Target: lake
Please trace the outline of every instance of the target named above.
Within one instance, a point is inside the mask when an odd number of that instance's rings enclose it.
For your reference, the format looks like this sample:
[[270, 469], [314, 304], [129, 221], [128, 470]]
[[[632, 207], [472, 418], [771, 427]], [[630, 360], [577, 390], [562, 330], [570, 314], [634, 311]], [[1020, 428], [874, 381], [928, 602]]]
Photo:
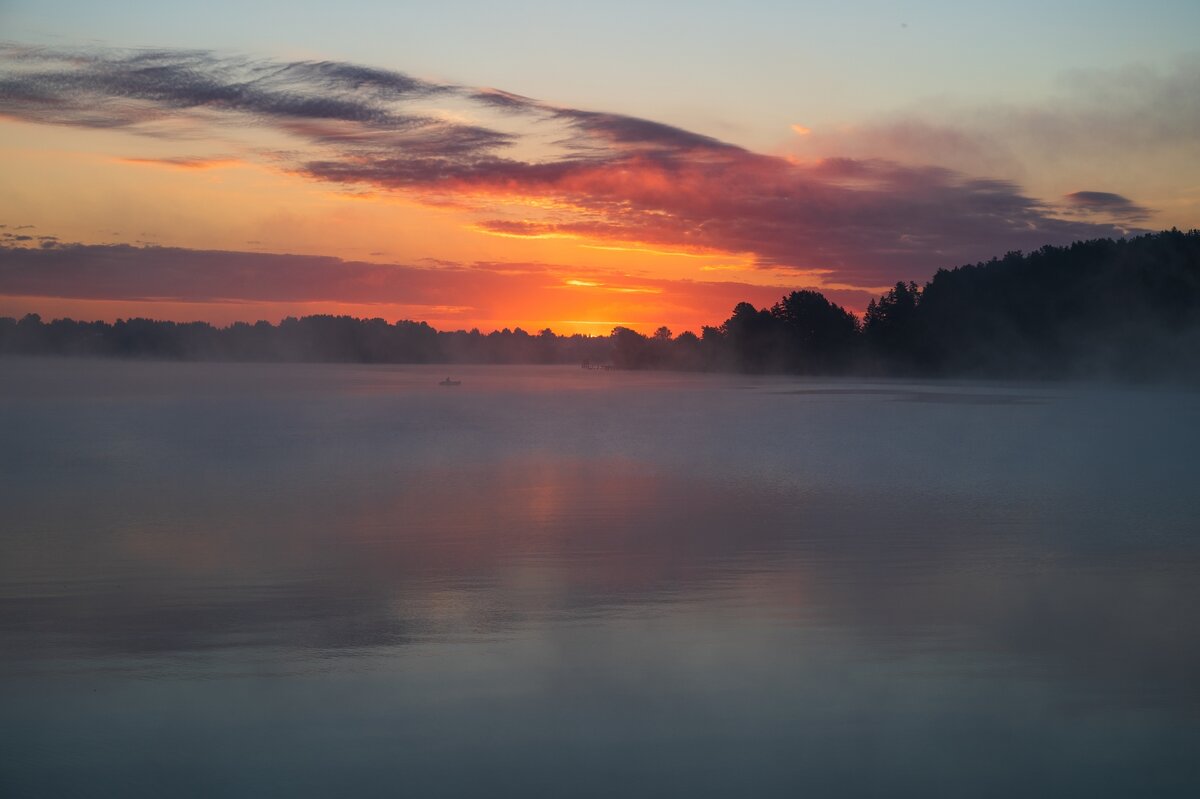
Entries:
[[1200, 796], [1200, 393], [1152, 388], [842, 380], [593, 371], [569, 367], [446, 367], [0, 360], [0, 793], [7, 797], [910, 796]]

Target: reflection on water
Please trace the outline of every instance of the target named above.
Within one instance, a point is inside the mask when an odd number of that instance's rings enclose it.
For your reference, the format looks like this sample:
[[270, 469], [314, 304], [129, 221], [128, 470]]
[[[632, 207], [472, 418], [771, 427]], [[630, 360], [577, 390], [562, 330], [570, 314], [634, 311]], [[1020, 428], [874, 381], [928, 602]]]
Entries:
[[1200, 638], [1197, 634], [1200, 398], [1187, 393], [957, 384], [871, 384], [763, 378], [630, 374], [555, 368], [463, 368], [459, 388], [437, 387], [445, 368], [154, 364], [11, 361], [0, 364], [0, 509], [0, 792], [6, 795], [459, 796], [599, 795], [1194, 795], [1200, 785], [1194, 754], [1200, 741]]

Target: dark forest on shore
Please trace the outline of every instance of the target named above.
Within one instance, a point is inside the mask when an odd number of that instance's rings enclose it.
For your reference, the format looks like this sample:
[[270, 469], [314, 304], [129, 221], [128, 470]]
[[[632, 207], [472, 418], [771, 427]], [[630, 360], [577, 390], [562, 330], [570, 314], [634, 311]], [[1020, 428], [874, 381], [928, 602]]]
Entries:
[[395, 363], [578, 363], [628, 369], [663, 369], [789, 373], [811, 375], [868, 375], [1041, 378], [1200, 379], [1200, 230], [1172, 230], [1123, 240], [1100, 239], [1026, 253], [1014, 252], [987, 262], [940, 270], [924, 285], [899, 283], [871, 303], [862, 319], [810, 289], [789, 293], [768, 309], [740, 302], [722, 324], [676, 335], [664, 327], [649, 337], [619, 326], [608, 336], [558, 335], [550, 331], [439, 331], [422, 322], [318, 316], [217, 327], [204, 322], [182, 323], [135, 319], [106, 322], [0, 318], [0, 354], [205, 360]]

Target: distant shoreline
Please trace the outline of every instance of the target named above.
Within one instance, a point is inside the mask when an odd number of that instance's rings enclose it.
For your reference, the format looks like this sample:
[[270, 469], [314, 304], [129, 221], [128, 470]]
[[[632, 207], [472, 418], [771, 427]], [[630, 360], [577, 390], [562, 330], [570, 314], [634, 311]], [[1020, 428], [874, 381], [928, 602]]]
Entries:
[[1080, 242], [938, 272], [926, 285], [900, 282], [870, 304], [861, 319], [812, 290], [793, 291], [769, 309], [740, 302], [722, 324], [676, 335], [663, 326], [650, 336], [619, 326], [608, 336], [559, 335], [550, 330], [439, 331], [424, 322], [319, 315], [218, 327], [204, 322], [181, 323], [143, 319], [83, 322], [63, 318], [46, 323], [36, 314], [0, 318], [0, 355], [136, 358], [179, 361], [432, 364], [567, 364], [620, 369], [874, 377], [945, 377], [1062, 380], [1095, 378], [1139, 382], [1200, 382], [1200, 232], [1171, 230], [1129, 239]]

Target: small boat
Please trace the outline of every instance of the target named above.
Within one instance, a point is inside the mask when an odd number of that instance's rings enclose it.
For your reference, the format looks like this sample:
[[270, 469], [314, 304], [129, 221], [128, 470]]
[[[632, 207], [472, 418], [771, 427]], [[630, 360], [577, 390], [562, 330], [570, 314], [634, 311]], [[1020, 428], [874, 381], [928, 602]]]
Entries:
[[457, 386], [461, 385], [461, 381], [457, 380], [453, 380], [448, 377], [447, 378], [439, 382], [439, 386]]

